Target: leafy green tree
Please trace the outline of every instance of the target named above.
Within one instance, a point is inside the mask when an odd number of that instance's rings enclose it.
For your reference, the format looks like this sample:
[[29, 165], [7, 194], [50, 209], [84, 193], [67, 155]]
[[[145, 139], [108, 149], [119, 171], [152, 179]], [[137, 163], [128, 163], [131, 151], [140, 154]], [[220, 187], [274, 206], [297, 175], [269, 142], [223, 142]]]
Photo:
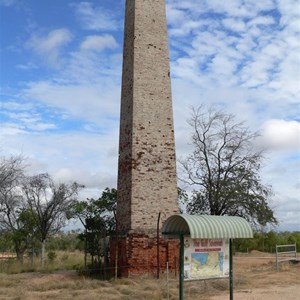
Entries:
[[[116, 206], [117, 190], [113, 188], [111, 189], [107, 187], [102, 193], [101, 197], [96, 200], [92, 198], [85, 201], [75, 201], [72, 206], [72, 212], [69, 217], [73, 217], [78, 218], [84, 227], [87, 228], [89, 220], [95, 220], [93, 221], [89, 221], [93, 224], [98, 224], [103, 223], [105, 235], [108, 235], [116, 230]], [[103, 220], [101, 221], [95, 221], [97, 220]]]
[[211, 108], [205, 111], [203, 107], [193, 110], [189, 123], [193, 130], [192, 138], [193, 152], [180, 162], [183, 169], [184, 177], [180, 180], [194, 187], [191, 198], [187, 204], [187, 212], [194, 214], [200, 214], [223, 215], [240, 216], [257, 225], [276, 224], [277, 221], [269, 204], [270, 199], [272, 195], [272, 191], [270, 187], [263, 184], [259, 174], [263, 157], [263, 150], [257, 150], [254, 143], [260, 134], [252, 132], [242, 123], [236, 122], [234, 116]]
[[265, 234], [265, 248], [266, 248], [268, 252], [275, 252], [276, 248], [276, 245], [279, 244], [278, 241], [278, 236], [275, 231], [270, 231]]
[[96, 200], [92, 198], [85, 201], [76, 201], [73, 205], [72, 215], [80, 220], [85, 229], [84, 233], [80, 235], [80, 238], [85, 241], [85, 265], [87, 265], [87, 254], [90, 254], [93, 262], [95, 257], [99, 263], [100, 258], [104, 256], [106, 261], [108, 260], [105, 238], [113, 233], [116, 229], [116, 204], [117, 190], [113, 188], [112, 189], [106, 188], [102, 193], [101, 197]]
[[274, 253], [276, 250], [276, 245], [287, 245], [296, 243], [297, 247], [297, 251], [299, 252], [300, 246], [300, 231], [289, 232], [285, 231], [286, 232], [277, 232], [272, 230], [268, 232], [256, 231], [254, 233], [254, 237], [251, 239], [235, 239], [233, 244], [235, 251], [241, 252], [245, 252], [254, 250], [263, 251]]

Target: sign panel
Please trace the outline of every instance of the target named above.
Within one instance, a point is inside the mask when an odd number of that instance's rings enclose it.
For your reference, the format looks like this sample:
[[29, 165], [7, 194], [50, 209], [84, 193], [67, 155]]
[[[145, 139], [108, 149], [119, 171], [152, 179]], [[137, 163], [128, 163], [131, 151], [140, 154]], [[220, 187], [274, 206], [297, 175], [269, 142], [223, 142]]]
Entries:
[[184, 280], [192, 280], [214, 278], [223, 278], [229, 276], [229, 239], [192, 239], [189, 237], [184, 237]]

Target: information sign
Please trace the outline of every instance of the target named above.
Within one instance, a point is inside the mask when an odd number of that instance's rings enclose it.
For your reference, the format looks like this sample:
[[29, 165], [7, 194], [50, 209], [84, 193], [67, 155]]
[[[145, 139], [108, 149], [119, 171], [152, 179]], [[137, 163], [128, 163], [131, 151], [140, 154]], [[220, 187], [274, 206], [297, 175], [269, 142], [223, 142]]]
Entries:
[[229, 239], [192, 239], [189, 237], [184, 237], [184, 280], [195, 280], [213, 278], [221, 278], [229, 276]]

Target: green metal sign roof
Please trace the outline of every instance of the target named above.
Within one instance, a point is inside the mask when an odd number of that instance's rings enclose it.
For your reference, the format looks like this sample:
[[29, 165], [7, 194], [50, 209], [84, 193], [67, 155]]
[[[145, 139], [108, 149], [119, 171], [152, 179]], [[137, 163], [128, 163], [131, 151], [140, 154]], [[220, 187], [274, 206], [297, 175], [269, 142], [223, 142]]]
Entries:
[[249, 223], [244, 219], [240, 217], [230, 216], [197, 215], [180, 214], [182, 215], [174, 215], [168, 218], [164, 224], [161, 232], [165, 235], [177, 236], [178, 235], [189, 235], [193, 238], [206, 238], [210, 239], [227, 238], [253, 238], [253, 232], [251, 227]]

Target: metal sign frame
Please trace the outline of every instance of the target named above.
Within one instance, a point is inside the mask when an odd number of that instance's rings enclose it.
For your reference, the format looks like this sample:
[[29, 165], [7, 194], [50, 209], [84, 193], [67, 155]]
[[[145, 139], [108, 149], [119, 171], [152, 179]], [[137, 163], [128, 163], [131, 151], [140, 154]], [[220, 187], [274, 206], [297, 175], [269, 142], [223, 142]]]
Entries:
[[162, 229], [162, 234], [172, 238], [180, 238], [179, 256], [180, 260], [179, 273], [179, 300], [183, 300], [184, 278], [184, 237], [189, 235], [193, 239], [229, 239], [229, 278], [230, 300], [233, 300], [233, 269], [232, 246], [232, 238], [253, 238], [253, 232], [249, 223], [244, 219], [240, 217], [199, 215], [201, 216], [193, 215], [183, 214], [181, 215], [175, 215], [168, 218], [165, 222]]

